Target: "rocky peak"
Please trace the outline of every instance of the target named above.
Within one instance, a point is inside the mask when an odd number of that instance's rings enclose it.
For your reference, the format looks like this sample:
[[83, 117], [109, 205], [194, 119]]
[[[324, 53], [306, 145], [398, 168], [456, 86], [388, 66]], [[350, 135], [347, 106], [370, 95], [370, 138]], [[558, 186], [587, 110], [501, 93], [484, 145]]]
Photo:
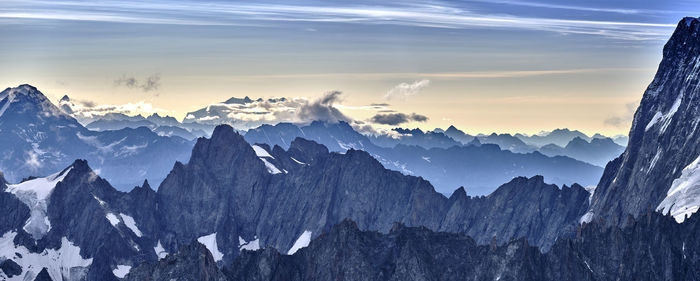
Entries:
[[244, 138], [229, 125], [218, 125], [213, 132], [211, 138], [199, 138], [194, 146], [190, 160], [188, 165], [200, 165], [203, 167], [209, 167], [211, 172], [218, 173], [226, 173], [229, 169], [233, 169], [240, 165], [245, 165], [241, 162], [256, 162], [256, 155], [253, 149], [244, 139]]
[[291, 142], [288, 152], [291, 156], [298, 160], [306, 163], [310, 163], [316, 159], [324, 156], [328, 154], [329, 150], [324, 146], [313, 141], [312, 141], [297, 137]]
[[462, 186], [459, 187], [459, 188], [454, 191], [450, 197], [449, 196], [450, 201], [460, 200], [467, 199], [468, 197], [464, 187]]
[[[690, 173], [695, 170], [691, 166], [700, 154], [700, 132], [697, 128], [700, 121], [700, 42], [700, 21], [691, 18], [682, 20], [663, 50], [663, 58], [654, 79], [646, 90], [634, 117], [627, 148], [621, 157], [607, 165], [593, 198], [591, 207], [583, 222], [599, 216], [615, 223], [623, 223], [628, 214], [638, 216], [646, 211], [661, 208], [660, 203], [671, 195], [669, 191], [674, 183], [686, 171]], [[689, 175], [681, 178], [685, 187], [679, 194], [685, 194], [686, 203], [700, 196], [695, 194], [700, 188], [698, 183], [690, 181], [693, 177]], [[668, 203], [676, 207], [670, 208], [672, 213], [680, 208], [694, 209], [696, 204], [689, 205], [674, 201]]]
[[68, 117], [54, 105], [49, 101], [47, 97], [36, 88], [27, 84], [23, 84], [14, 88], [8, 88], [0, 93], [0, 117], [3, 117], [4, 113], [9, 110], [14, 115], [25, 115], [29, 114], [33, 118], [44, 118], [52, 116], [59, 117]]

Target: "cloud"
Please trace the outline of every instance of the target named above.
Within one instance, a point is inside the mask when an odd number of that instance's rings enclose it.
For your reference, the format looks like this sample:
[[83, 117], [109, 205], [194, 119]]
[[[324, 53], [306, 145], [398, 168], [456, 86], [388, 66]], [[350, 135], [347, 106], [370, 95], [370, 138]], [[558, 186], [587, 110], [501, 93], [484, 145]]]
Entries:
[[634, 113], [638, 105], [638, 102], [626, 103], [625, 106], [626, 108], [624, 113], [619, 115], [611, 116], [604, 120], [603, 122], [605, 125], [617, 128], [629, 128], [633, 119]]
[[335, 123], [342, 121], [349, 122], [353, 120], [340, 111], [345, 107], [340, 104], [342, 93], [338, 91], [329, 91], [316, 100], [310, 100], [304, 97], [288, 98], [252, 99], [248, 97], [242, 98], [232, 98], [225, 102], [211, 104], [187, 114], [184, 120], [186, 122], [197, 122], [207, 124], [228, 124], [239, 130], [244, 130], [257, 127], [263, 124], [274, 124], [282, 122], [299, 123], [308, 123], [314, 121], [321, 121]]
[[419, 80], [412, 83], [402, 83], [395, 86], [386, 93], [384, 97], [387, 99], [399, 98], [404, 99], [410, 96], [416, 95], [424, 88], [430, 85], [430, 80]]
[[156, 74], [146, 77], [142, 83], [136, 78], [132, 76], [131, 77], [123, 76], [119, 78], [114, 81], [115, 86], [123, 86], [132, 89], [138, 88], [145, 92], [148, 92], [158, 90], [161, 84], [159, 79], [161, 79], [159, 74]]
[[58, 103], [58, 107], [63, 111], [79, 120], [81, 123], [86, 124], [108, 114], [122, 114], [131, 116], [136, 115], [150, 115], [154, 113], [168, 113], [168, 111], [166, 110], [154, 107], [152, 104], [142, 101], [131, 103], [109, 105], [111, 104], [98, 104], [92, 101], [85, 100], [61, 99]]
[[[87, 2], [69, 1], [26, 3], [15, 4], [15, 9], [0, 12], [0, 19], [21, 20], [27, 19], [42, 20], [91, 21], [125, 23], [225, 26], [258, 26], [272, 23], [303, 22], [320, 24], [325, 23], [413, 26], [427, 28], [532, 30], [554, 32], [562, 34], [582, 34], [627, 40], [663, 40], [676, 24], [658, 23], [659, 16], [671, 13], [688, 14], [697, 13], [697, 8], [686, 3], [682, 12], [659, 9], [641, 9], [645, 3], [637, 5], [640, 9], [608, 8], [547, 4], [516, 1], [480, 1], [497, 3], [476, 9], [470, 4], [436, 2], [427, 4], [399, 1], [389, 1], [378, 4], [366, 5], [351, 3], [341, 3], [337, 5], [306, 4], [289, 2], [273, 3], [215, 2], [204, 5], [197, 1], [162, 2], [114, 1]], [[591, 20], [583, 20], [574, 13], [548, 13], [549, 16], [535, 16], [551, 9], [561, 9], [586, 12]], [[510, 14], [506, 10], [522, 11], [521, 7], [528, 9], [526, 13]], [[646, 15], [635, 17], [636, 21], [628, 21], [629, 14]], [[503, 9], [502, 5], [517, 5], [516, 9]], [[621, 14], [621, 18], [609, 17], [610, 13]]]
[[377, 114], [373, 116], [369, 121], [376, 124], [387, 125], [392, 125], [390, 126], [398, 125], [414, 121], [415, 122], [424, 122], [428, 120], [426, 116], [414, 113], [409, 114], [401, 113], [391, 113], [387, 114]]
[[331, 91], [324, 94], [324, 96], [317, 100], [310, 103], [304, 104], [299, 108], [297, 116], [300, 120], [307, 121], [315, 120], [336, 123], [340, 121], [349, 121], [350, 119], [337, 109], [333, 105], [340, 102], [340, 95], [343, 93], [339, 91]]

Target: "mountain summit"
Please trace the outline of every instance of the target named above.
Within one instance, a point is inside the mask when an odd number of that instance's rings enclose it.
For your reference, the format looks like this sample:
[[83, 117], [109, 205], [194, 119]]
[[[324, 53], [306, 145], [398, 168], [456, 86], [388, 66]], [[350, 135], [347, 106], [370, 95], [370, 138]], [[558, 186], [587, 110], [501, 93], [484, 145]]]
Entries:
[[700, 169], [698, 165], [700, 153], [700, 130], [696, 130], [700, 122], [700, 21], [696, 18], [685, 18], [678, 24], [677, 28], [663, 50], [663, 57], [655, 77], [647, 89], [635, 114], [629, 137], [629, 144], [622, 155], [608, 164], [592, 199], [592, 206], [582, 221], [588, 221], [595, 217], [601, 217], [621, 223], [628, 214], [638, 216], [648, 210], [657, 210], [674, 216], [677, 221], [681, 221], [698, 210], [700, 203]]

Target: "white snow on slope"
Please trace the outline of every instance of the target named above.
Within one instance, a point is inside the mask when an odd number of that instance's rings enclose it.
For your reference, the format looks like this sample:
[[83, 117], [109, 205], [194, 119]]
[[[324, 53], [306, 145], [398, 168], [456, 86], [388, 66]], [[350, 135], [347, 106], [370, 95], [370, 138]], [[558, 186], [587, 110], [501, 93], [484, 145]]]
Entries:
[[112, 213], [107, 213], [105, 217], [107, 218], [112, 225], [116, 227], [119, 223], [120, 221], [117, 216]]
[[13, 101], [14, 99], [14, 95], [10, 95], [9, 93], [6, 93], [0, 97], [0, 101], [1, 103], [4, 99], [5, 101], [5, 102], [0, 110], [0, 118], [4, 113], [8, 108]]
[[589, 205], [590, 205], [594, 194], [597, 187], [596, 185], [591, 185], [593, 186], [587, 186], [583, 188], [590, 194], [589, 197]]
[[122, 220], [127, 227], [138, 237], [142, 237], [142, 233], [138, 228], [133, 217], [120, 213]]
[[652, 128], [655, 124], [660, 123], [661, 125], [660, 132], [663, 133], [667, 128], [670, 124], [674, 115], [680, 107], [683, 97], [683, 95], [679, 95], [672, 106], [667, 113], [663, 114], [660, 111], [655, 113], [655, 114], [649, 122], [645, 128], [645, 132]]
[[216, 239], [216, 235], [217, 233], [216, 232], [209, 235], [203, 236], [198, 238], [197, 241], [205, 246], [211, 253], [215, 260], [216, 261], [221, 261], [224, 254], [219, 251]]
[[292, 160], [298, 164], [302, 165], [306, 165], [307, 164], [298, 160], [293, 157], [290, 157], [291, 159]]
[[251, 241], [246, 241], [241, 237], [239, 235], [239, 250], [248, 250], [255, 251], [260, 249], [259, 239], [256, 236], [255, 239]]
[[589, 211], [586, 213], [580, 218], [579, 223], [580, 224], [586, 223], [590, 223], [592, 220], [594, 215], [595, 214], [590, 211]]
[[274, 159], [274, 157], [269, 154], [265, 149], [257, 145], [251, 145], [259, 159], [262, 160], [266, 167], [269, 173], [274, 174], [279, 174], [283, 172], [273, 164], [269, 162], [266, 158], [269, 158]]
[[25, 204], [30, 208], [30, 217], [22, 228], [36, 240], [42, 239], [51, 228], [50, 223], [48, 219], [47, 212], [48, 199], [58, 182], [62, 181], [72, 168], [72, 167], [61, 173], [57, 173], [44, 178], [37, 178], [13, 185], [8, 185], [6, 191], [15, 195]]
[[252, 145], [252, 147], [258, 157], [269, 157], [273, 159], [275, 158], [269, 154], [265, 149], [257, 145]]
[[164, 248], [161, 243], [159, 239], [155, 248], [154, 246], [154, 250], [160, 260], [161, 259], [165, 258], [168, 254], [168, 253]]
[[125, 265], [118, 265], [117, 268], [112, 271], [114, 275], [115, 276], [119, 278], [124, 278], [129, 272], [131, 268], [131, 266]]
[[295, 253], [300, 249], [308, 246], [311, 240], [312, 231], [305, 230], [299, 237], [295, 242], [294, 244], [290, 249], [287, 254], [289, 255], [293, 255]]
[[11, 281], [32, 280], [45, 266], [50, 276], [54, 281], [73, 280], [80, 280], [87, 272], [87, 268], [92, 262], [92, 258], [84, 259], [80, 255], [80, 248], [76, 246], [64, 237], [61, 239], [61, 247], [58, 249], [47, 249], [40, 253], [30, 253], [28, 249], [23, 246], [16, 246], [13, 241], [17, 233], [12, 231], [3, 234], [0, 238], [0, 260], [8, 259], [12, 260], [22, 267], [22, 274], [8, 278], [3, 275], [3, 280]]
[[667, 197], [660, 203], [656, 210], [666, 215], [670, 213], [678, 223], [682, 223], [688, 215], [689, 217], [700, 209], [700, 156], [682, 170], [681, 176], [673, 181], [671, 186], [667, 193]]
[[264, 158], [258, 158], [261, 159], [263, 161], [269, 173], [274, 174], [278, 174], [282, 173], [276, 166], [268, 161]]

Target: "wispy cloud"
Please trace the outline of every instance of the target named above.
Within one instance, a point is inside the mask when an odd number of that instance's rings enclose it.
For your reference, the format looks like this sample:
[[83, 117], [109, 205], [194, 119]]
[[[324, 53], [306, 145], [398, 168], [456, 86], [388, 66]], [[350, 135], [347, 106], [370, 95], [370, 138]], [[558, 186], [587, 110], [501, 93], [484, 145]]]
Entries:
[[631, 123], [633, 119], [634, 113], [639, 104], [638, 102], [633, 102], [625, 104], [625, 112], [618, 115], [611, 116], [605, 119], [604, 122], [605, 125], [620, 129], [629, 128]]
[[[305, 73], [283, 74], [243, 75], [230, 76], [232, 75], [217, 76], [207, 75], [206, 78], [210, 78], [233, 81], [237, 80], [258, 79], [326, 79], [330, 78], [375, 79], [410, 79], [425, 80], [421, 78], [440, 79], [477, 79], [490, 78], [494, 79], [503, 78], [511, 78], [554, 75], [580, 74], [587, 73], [628, 72], [649, 72], [655, 70], [648, 68], [586, 68], [584, 69], [558, 69], [536, 70], [508, 70], [486, 71], [446, 72], [381, 72], [349, 73], [345, 72], [339, 73]], [[193, 79], [204, 78], [204, 76], [191, 75], [186, 78]]]
[[[173, 3], [169, 2], [107, 1], [94, 2], [90, 1], [31, 1], [29, 2], [11, 2], [10, 8], [0, 8], [0, 18], [62, 20], [115, 22], [154, 24], [213, 25], [253, 25], [268, 22], [300, 22], [366, 24], [382, 24], [463, 29], [470, 28], [523, 29], [555, 32], [567, 34], [587, 34], [627, 40], [653, 40], [665, 38], [676, 24], [669, 23], [615, 20], [587, 20], [579, 18], [565, 17], [563, 13], [557, 17], [528, 17], [502, 13], [497, 11], [485, 11], [442, 4], [420, 4], [400, 2], [387, 2], [381, 5], [376, 3], [362, 4], [344, 4], [327, 6], [297, 3], [287, 4], [258, 4], [186, 1]], [[525, 2], [499, 1], [509, 5], [523, 5], [535, 8], [545, 8], [574, 9], [595, 12], [610, 12], [633, 14], [640, 11], [632, 9], [617, 9], [545, 4], [534, 2]]]
[[392, 88], [385, 94], [384, 99], [392, 99], [397, 98], [404, 99], [408, 97], [416, 95], [423, 89], [430, 85], [430, 80], [424, 80], [419, 80], [412, 83], [401, 83], [397, 85]]

